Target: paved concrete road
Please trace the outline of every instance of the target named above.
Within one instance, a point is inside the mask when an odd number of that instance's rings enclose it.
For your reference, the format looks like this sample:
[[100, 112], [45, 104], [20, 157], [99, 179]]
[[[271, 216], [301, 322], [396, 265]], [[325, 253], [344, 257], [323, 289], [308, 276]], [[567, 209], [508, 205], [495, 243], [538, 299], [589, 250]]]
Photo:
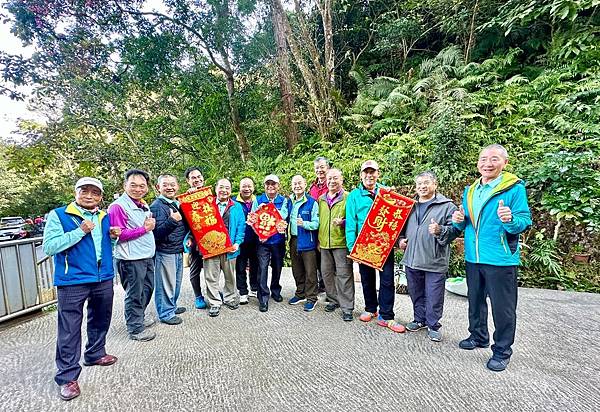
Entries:
[[[69, 403], [59, 400], [53, 379], [56, 312], [4, 326], [0, 333], [0, 411], [106, 410], [143, 411], [283, 411], [413, 411], [591, 411], [600, 409], [600, 295], [526, 289], [520, 289], [518, 332], [513, 359], [506, 372], [494, 373], [484, 368], [491, 350], [463, 351], [457, 348], [458, 341], [467, 335], [467, 304], [464, 298], [447, 294], [443, 323], [444, 342], [431, 343], [424, 332], [396, 334], [373, 323], [341, 322], [339, 312], [325, 314], [323, 300], [313, 313], [304, 313], [302, 308], [271, 302], [268, 314], [259, 313], [256, 300], [234, 311], [224, 308], [218, 318], [208, 318], [206, 311], [193, 310], [191, 289], [186, 278], [181, 303], [188, 309], [180, 326], [156, 325], [157, 339], [148, 343], [133, 342], [127, 338], [123, 317], [123, 293], [120, 285], [116, 287], [113, 322], [107, 345], [109, 352], [120, 358], [112, 367], [85, 367], [79, 380], [83, 395]], [[396, 319], [404, 323], [412, 319], [409, 296], [396, 296]], [[283, 276], [284, 296], [289, 298], [294, 291], [291, 273], [287, 269]], [[361, 289], [357, 287], [356, 317], [362, 308]]]

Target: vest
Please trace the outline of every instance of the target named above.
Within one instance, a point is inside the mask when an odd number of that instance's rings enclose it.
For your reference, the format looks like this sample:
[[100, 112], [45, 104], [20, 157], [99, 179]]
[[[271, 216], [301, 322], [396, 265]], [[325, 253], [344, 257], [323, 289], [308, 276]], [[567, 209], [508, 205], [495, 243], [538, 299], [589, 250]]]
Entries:
[[[102, 229], [101, 260], [97, 261], [94, 243], [91, 233], [86, 234], [78, 243], [54, 256], [54, 286], [60, 286], [100, 282], [113, 279], [114, 275], [112, 255], [112, 245], [110, 235], [110, 223], [106, 212], [99, 211], [99, 221]], [[83, 218], [76, 208], [70, 205], [55, 209], [65, 233], [75, 230], [82, 224]]]

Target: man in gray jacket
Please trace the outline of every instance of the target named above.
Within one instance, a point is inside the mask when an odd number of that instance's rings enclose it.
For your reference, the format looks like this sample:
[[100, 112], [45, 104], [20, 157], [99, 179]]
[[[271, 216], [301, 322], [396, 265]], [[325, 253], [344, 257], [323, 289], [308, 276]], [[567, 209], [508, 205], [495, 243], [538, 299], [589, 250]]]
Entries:
[[399, 245], [401, 249], [405, 250], [402, 263], [405, 267], [407, 277], [409, 294], [413, 303], [414, 320], [405, 326], [410, 331], [417, 331], [424, 328], [428, 328], [428, 336], [432, 341], [441, 342], [440, 321], [443, 312], [444, 292], [445, 280], [449, 264], [450, 243], [461, 233], [452, 226], [452, 214], [457, 208], [450, 199], [436, 192], [437, 188], [437, 180], [435, 174], [431, 172], [423, 172], [416, 177], [416, 188], [418, 200], [415, 204], [404, 228]]

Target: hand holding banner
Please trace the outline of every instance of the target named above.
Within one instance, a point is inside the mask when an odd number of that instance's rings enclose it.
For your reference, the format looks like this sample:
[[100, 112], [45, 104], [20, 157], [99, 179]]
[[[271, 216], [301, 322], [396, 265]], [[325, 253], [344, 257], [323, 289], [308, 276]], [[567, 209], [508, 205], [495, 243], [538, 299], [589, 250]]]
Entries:
[[383, 266], [389, 255], [406, 221], [415, 202], [414, 200], [398, 194], [390, 190], [381, 188], [379, 191], [369, 211], [364, 224], [360, 231], [349, 257], [358, 262], [374, 268], [378, 270], [382, 270]]
[[251, 225], [251, 226], [258, 236], [259, 240], [263, 242], [278, 232], [278, 227], [281, 227], [285, 223], [276, 207], [273, 203], [261, 204], [258, 209], [254, 212], [258, 218]]
[[176, 197], [180, 202], [180, 207], [189, 225], [191, 231], [198, 246], [203, 258], [207, 258], [234, 251], [234, 248], [229, 237], [228, 231], [220, 214], [210, 187], [205, 187], [190, 193], [182, 194]]

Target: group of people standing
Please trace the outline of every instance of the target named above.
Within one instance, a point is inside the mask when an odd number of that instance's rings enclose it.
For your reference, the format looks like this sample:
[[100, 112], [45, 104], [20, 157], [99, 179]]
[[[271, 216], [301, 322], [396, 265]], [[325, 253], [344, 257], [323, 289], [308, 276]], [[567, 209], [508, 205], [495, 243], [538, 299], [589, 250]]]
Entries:
[[[157, 336], [150, 327], [155, 321], [146, 311], [153, 293], [158, 321], [170, 325], [180, 324], [186, 308], [178, 305], [183, 269], [183, 252], [189, 252], [190, 277], [197, 309], [208, 309], [209, 317], [218, 317], [223, 306], [233, 310], [249, 303], [249, 297], [257, 297], [259, 312], [269, 311], [269, 301], [282, 302], [280, 279], [287, 244], [296, 289], [288, 304], [301, 305], [308, 313], [316, 308], [321, 281], [326, 293], [326, 313], [340, 309], [342, 321], [353, 321], [355, 294], [352, 261], [348, 258], [379, 189], [380, 168], [376, 161], [368, 160], [361, 165], [359, 186], [350, 192], [344, 191], [343, 171], [330, 167], [327, 159], [320, 157], [314, 161], [315, 178], [310, 187], [302, 175], [292, 177], [290, 197], [280, 194], [280, 177], [270, 174], [263, 179], [264, 193], [255, 196], [253, 179], [245, 178], [239, 182], [239, 194], [232, 198], [232, 185], [228, 179], [220, 179], [215, 186], [215, 201], [233, 245], [231, 252], [204, 259], [197, 246], [176, 197], [180, 190], [176, 175], [164, 174], [157, 178], [158, 197], [149, 207], [143, 199], [150, 189], [150, 178], [144, 170], [132, 169], [125, 173], [124, 192], [108, 207], [108, 214], [98, 209], [104, 193], [102, 182], [86, 176], [75, 184], [75, 201], [50, 213], [44, 234], [44, 251], [55, 259], [55, 282], [58, 292], [58, 325], [55, 381], [60, 387], [60, 397], [68, 401], [81, 394], [77, 381], [80, 372], [81, 328], [84, 301], [88, 301], [87, 345], [83, 365], [112, 365], [118, 358], [105, 352], [105, 341], [112, 313], [114, 267], [118, 270], [125, 293], [125, 320], [130, 339], [147, 342]], [[519, 262], [518, 235], [532, 224], [523, 182], [505, 170], [509, 155], [501, 145], [490, 145], [481, 151], [477, 167], [481, 176], [465, 191], [460, 207], [438, 192], [436, 176], [430, 171], [416, 175], [416, 202], [400, 236], [398, 247], [404, 251], [403, 258], [414, 315], [413, 320], [404, 326], [395, 320], [394, 253], [390, 254], [381, 271], [359, 263], [365, 307], [359, 318], [363, 323], [372, 321], [397, 333], [427, 329], [427, 336], [433, 341], [440, 341], [445, 279], [447, 275], [451, 242], [464, 231], [469, 307], [469, 336], [458, 344], [462, 350], [489, 346], [486, 297], [490, 298], [495, 327], [493, 353], [486, 366], [492, 371], [505, 370], [511, 357], [516, 325], [517, 269]], [[256, 211], [265, 203], [272, 203], [281, 215], [276, 234], [261, 242], [251, 226], [259, 219]], [[201, 170], [191, 166], [184, 173], [191, 193], [205, 185]], [[205, 295], [200, 283], [200, 273], [204, 269]], [[225, 286], [220, 287], [221, 272]]]

